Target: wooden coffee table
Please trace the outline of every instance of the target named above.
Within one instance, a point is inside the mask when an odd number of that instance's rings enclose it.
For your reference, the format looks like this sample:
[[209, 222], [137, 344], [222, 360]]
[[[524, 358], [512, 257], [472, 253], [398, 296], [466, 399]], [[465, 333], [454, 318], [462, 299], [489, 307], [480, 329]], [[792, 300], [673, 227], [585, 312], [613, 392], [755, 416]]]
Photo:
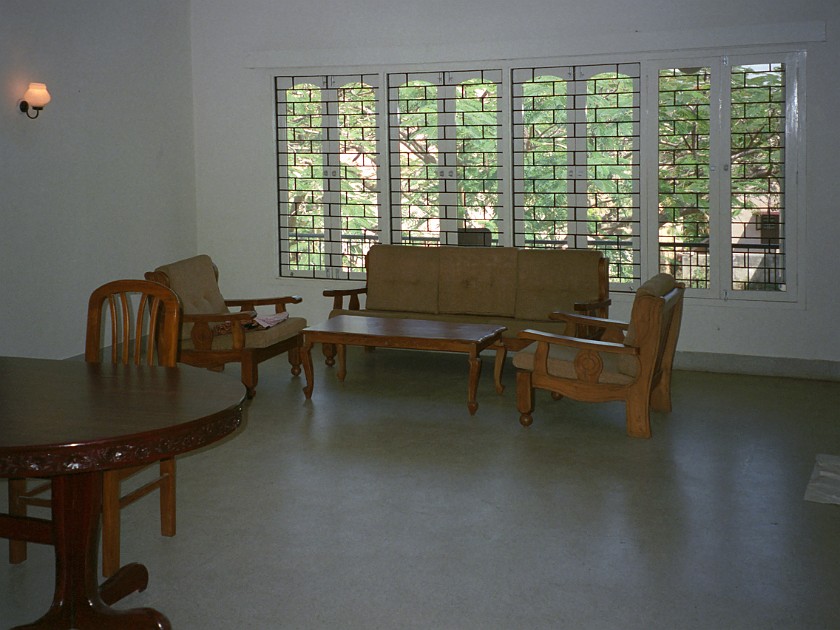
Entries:
[[[340, 315], [319, 325], [308, 327], [303, 331], [304, 339], [302, 354], [303, 366], [307, 384], [304, 390], [307, 399], [311, 398], [314, 383], [312, 366], [311, 349], [314, 343], [336, 344], [339, 363], [337, 377], [342, 382], [346, 375], [346, 345], [455, 352], [468, 353], [469, 371], [468, 394], [468, 408], [471, 415], [475, 414], [478, 407], [476, 399], [478, 381], [481, 370], [481, 351], [499, 342], [502, 333], [506, 328], [501, 326], [394, 318]], [[496, 382], [496, 391], [501, 391], [500, 383]]]

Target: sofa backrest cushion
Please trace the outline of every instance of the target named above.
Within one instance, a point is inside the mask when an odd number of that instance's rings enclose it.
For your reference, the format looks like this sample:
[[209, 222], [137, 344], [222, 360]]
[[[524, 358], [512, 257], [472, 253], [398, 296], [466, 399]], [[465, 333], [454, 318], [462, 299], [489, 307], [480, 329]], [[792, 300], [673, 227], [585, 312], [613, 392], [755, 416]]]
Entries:
[[573, 311], [574, 303], [599, 300], [599, 264], [602, 254], [596, 250], [560, 249], [518, 249], [515, 316], [517, 319], [540, 320], [548, 319], [548, 313], [555, 311]]
[[367, 294], [365, 306], [369, 310], [404, 311], [423, 313], [438, 313], [438, 301], [439, 247], [429, 247], [379, 244], [370, 248], [366, 260], [367, 282]]
[[517, 249], [508, 247], [464, 247], [444, 246], [440, 250], [439, 287], [439, 313], [451, 314], [493, 315], [511, 318], [514, 314], [516, 295], [516, 264]]

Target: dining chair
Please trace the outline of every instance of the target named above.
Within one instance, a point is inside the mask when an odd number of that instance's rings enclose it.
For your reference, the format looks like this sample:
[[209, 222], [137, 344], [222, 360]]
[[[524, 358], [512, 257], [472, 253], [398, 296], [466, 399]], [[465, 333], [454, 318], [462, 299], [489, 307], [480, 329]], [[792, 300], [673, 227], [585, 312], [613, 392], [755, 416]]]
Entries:
[[[181, 313], [180, 301], [172, 290], [156, 282], [130, 279], [109, 282], [93, 291], [89, 299], [86, 331], [85, 360], [90, 363], [110, 362], [116, 364], [176, 367]], [[120, 567], [120, 509], [159, 489], [161, 535], [174, 536], [176, 531], [176, 470], [174, 457], [159, 461], [158, 476], [126, 494], [122, 494], [122, 481], [151, 466], [144, 466], [105, 471], [103, 475], [102, 519], [102, 574], [110, 578]], [[49, 482], [40, 482], [33, 487], [28, 487], [26, 479], [11, 479], [9, 483], [9, 514], [26, 516], [27, 506], [49, 507], [49, 498], [42, 496], [49, 488]], [[10, 539], [10, 563], [20, 563], [26, 559], [26, 542]]]

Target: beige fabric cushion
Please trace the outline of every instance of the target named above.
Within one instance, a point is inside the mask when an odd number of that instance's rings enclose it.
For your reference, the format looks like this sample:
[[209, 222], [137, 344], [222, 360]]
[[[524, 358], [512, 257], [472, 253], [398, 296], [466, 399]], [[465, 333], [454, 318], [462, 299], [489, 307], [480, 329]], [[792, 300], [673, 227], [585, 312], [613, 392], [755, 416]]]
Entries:
[[518, 254], [517, 268], [515, 317], [519, 319], [546, 320], [551, 311], [573, 311], [575, 302], [593, 301], [599, 299], [598, 290], [599, 284], [598, 263], [602, 256], [600, 252], [593, 250], [535, 250], [519, 249]]
[[503, 247], [485, 248], [466, 248], [445, 246], [440, 248], [439, 285], [439, 312], [450, 314], [498, 315], [504, 317], [513, 317], [516, 294], [516, 249]]
[[366, 308], [374, 310], [393, 311], [405, 311], [421, 313], [438, 313], [438, 288], [439, 248], [402, 245], [380, 245], [372, 246], [367, 255], [366, 265], [367, 273], [367, 287]]
[[201, 255], [161, 266], [156, 269], [165, 273], [169, 279], [170, 288], [180, 297], [184, 314], [200, 314], [223, 313], [229, 312], [219, 288], [212, 261], [208, 255]]
[[[547, 370], [550, 375], [574, 380], [578, 379], [573, 362], [579, 351], [576, 349], [563, 346], [551, 345], [549, 352]], [[636, 369], [632, 369], [629, 374], [625, 366], [620, 364], [621, 355], [610, 354], [603, 352], [599, 354], [603, 362], [603, 370], [599, 378], [600, 383], [625, 385], [634, 382]], [[536, 351], [537, 343], [533, 343], [523, 350], [516, 353], [513, 359], [513, 363], [516, 368], [533, 372], [534, 364], [534, 356]], [[632, 365], [637, 365], [637, 361], [632, 361]]]
[[[661, 273], [654, 276], [641, 285], [636, 292], [636, 298], [643, 296], [648, 296], [661, 297], [667, 294], [676, 287], [676, 280], [672, 275], [665, 273]], [[633, 314], [631, 311], [631, 318], [625, 338], [625, 345], [636, 345], [636, 334]]]
[[[245, 341], [245, 348], [264, 348], [300, 333], [307, 323], [305, 318], [291, 317], [280, 324], [264, 330], [250, 330], [246, 332]], [[214, 336], [211, 348], [213, 350], [226, 350], [233, 348], [233, 334], [228, 334]], [[190, 338], [182, 339], [181, 345], [182, 349], [195, 349]]]

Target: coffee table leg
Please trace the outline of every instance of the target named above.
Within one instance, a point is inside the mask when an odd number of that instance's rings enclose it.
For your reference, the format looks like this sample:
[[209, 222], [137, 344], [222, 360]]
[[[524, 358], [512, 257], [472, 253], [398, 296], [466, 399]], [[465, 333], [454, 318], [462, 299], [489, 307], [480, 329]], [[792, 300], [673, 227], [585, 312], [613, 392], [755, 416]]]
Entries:
[[313, 342], [306, 340], [301, 349], [301, 357], [306, 384], [303, 389], [306, 399], [310, 399], [311, 397], [314, 386], [314, 381], [311, 351], [313, 344]]
[[478, 409], [477, 394], [478, 383], [481, 371], [481, 358], [475, 350], [471, 350], [469, 357], [469, 367], [468, 400], [468, 407], [470, 415], [474, 415]]
[[498, 394], [504, 393], [504, 386], [501, 381], [502, 374], [507, 351], [506, 347], [501, 343], [495, 347], [496, 351], [494, 367], [494, 378], [495, 388]]

